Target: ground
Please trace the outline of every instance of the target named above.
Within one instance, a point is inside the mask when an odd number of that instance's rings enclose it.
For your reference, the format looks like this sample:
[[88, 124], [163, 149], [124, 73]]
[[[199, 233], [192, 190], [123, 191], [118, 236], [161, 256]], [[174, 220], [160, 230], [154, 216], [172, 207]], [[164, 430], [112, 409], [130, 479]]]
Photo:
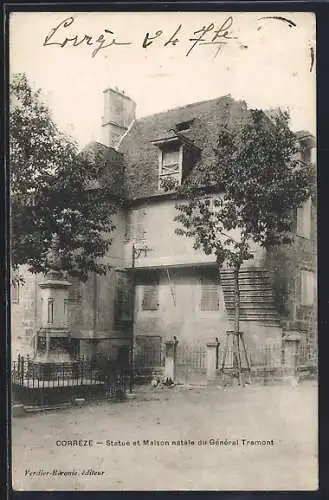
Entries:
[[[18, 490], [257, 490], [317, 490], [317, 385], [311, 382], [305, 382], [295, 386], [255, 386], [223, 388], [179, 387], [159, 389], [148, 387], [137, 390], [136, 399], [118, 403], [104, 403], [13, 418], [12, 427], [14, 488]], [[63, 446], [63, 441], [80, 441], [83, 446]], [[76, 475], [58, 475], [64, 472], [76, 472]], [[117, 441], [131, 443], [122, 447]], [[154, 441], [165, 441], [158, 445]], [[261, 445], [254, 441], [265, 441]], [[178, 444], [182, 439], [186, 444]]]

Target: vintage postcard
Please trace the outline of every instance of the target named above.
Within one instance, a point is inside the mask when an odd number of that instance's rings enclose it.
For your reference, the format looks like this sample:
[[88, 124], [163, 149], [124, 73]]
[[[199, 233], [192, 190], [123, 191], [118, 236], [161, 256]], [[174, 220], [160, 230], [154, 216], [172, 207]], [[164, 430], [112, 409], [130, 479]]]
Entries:
[[10, 97], [11, 321], [12, 489], [22, 491], [155, 490], [275, 491], [318, 490], [317, 311], [316, 136], [316, 16], [308, 12], [10, 12], [9, 27]]

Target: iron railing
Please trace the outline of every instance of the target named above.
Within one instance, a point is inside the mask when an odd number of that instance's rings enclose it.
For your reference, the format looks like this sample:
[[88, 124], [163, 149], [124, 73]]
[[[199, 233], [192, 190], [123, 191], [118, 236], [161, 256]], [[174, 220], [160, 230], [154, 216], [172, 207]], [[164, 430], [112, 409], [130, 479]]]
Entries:
[[132, 392], [133, 382], [133, 375], [132, 370], [124, 369], [115, 363], [108, 363], [106, 369], [98, 366], [86, 357], [80, 357], [69, 362], [57, 363], [39, 363], [28, 357], [18, 356], [17, 360], [12, 362], [11, 376], [13, 400], [25, 404], [40, 405], [57, 403], [69, 401], [77, 397], [85, 397], [89, 399], [95, 399], [112, 398], [124, 394], [127, 388]]

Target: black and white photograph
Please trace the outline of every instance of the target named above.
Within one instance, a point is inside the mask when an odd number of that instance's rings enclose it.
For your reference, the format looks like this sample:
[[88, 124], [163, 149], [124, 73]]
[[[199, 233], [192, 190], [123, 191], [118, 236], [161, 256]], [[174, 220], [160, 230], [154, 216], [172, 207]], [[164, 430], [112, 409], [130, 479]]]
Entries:
[[11, 418], [12, 488], [17, 491], [311, 491], [318, 490], [317, 182], [316, 149], [316, 15], [310, 12], [191, 12], [67, 11], [11, 11], [9, 21], [9, 84], [10, 276]]

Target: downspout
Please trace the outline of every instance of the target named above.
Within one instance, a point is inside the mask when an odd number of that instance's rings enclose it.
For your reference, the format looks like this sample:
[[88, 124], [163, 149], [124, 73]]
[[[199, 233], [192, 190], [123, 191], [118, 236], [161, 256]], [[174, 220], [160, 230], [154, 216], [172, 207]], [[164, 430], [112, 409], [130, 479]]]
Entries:
[[95, 272], [94, 271], [93, 278], [93, 329], [94, 339], [97, 327], [97, 277]]
[[132, 393], [134, 382], [134, 368], [135, 346], [135, 338], [134, 334], [135, 326], [135, 314], [136, 292], [136, 288], [135, 265], [135, 247], [133, 243], [132, 248], [132, 268], [131, 266], [132, 274], [131, 282], [132, 290], [132, 294], [131, 317], [131, 330], [132, 342], [130, 352], [130, 356], [129, 362], [132, 367], [130, 378], [129, 387], [129, 392]]

